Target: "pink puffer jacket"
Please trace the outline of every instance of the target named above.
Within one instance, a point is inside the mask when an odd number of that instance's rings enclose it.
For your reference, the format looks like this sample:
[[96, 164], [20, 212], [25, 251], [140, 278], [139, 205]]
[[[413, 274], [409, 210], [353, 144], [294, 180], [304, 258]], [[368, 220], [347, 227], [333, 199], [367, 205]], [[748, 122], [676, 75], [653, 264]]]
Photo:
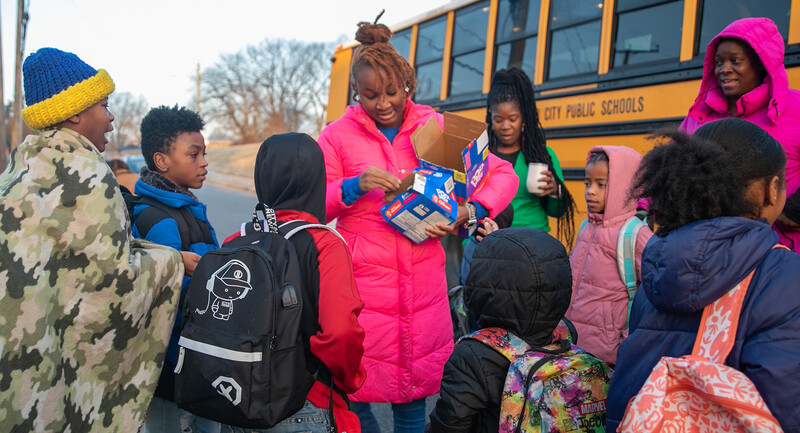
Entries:
[[[636, 213], [637, 201], [626, 201], [627, 193], [642, 158], [635, 150], [621, 146], [597, 146], [592, 148], [587, 156], [587, 162], [593, 152], [602, 151], [609, 156], [609, 176], [606, 188], [605, 209], [603, 214], [590, 213], [588, 217], [589, 222], [579, 234], [576, 244], [570, 254], [573, 282], [573, 291], [571, 303], [566, 315], [574, 324], [578, 333], [578, 345], [605, 362], [615, 365], [617, 351], [627, 332], [625, 328], [627, 318], [628, 292], [619, 274], [616, 260], [618, 234], [626, 220]], [[635, 251], [635, 268], [638, 281], [640, 275], [641, 257], [644, 248], [653, 233], [645, 225], [638, 233]]]
[[[409, 136], [432, 116], [442, 125], [442, 116], [429, 107], [407, 101], [402, 124], [392, 145], [377, 128], [374, 122], [360, 105], [348, 107], [344, 116], [328, 125], [319, 136], [318, 142], [325, 156], [327, 181], [326, 212], [328, 220], [337, 219], [336, 227], [347, 242], [352, 253], [354, 274], [365, 307], [358, 320], [366, 332], [363, 364], [367, 371], [367, 379], [363, 386], [353, 397], [356, 402], [407, 402], [436, 394], [439, 390], [443, 367], [453, 348], [453, 334], [446, 291], [445, 255], [439, 240], [429, 239], [418, 245], [385, 222], [379, 210], [384, 203], [382, 190], [371, 190], [349, 207], [341, 201], [341, 184], [344, 179], [359, 175], [372, 165], [387, 170], [402, 179], [419, 165]], [[488, 179], [483, 189], [476, 193], [472, 199], [483, 205], [493, 217], [506, 207], [516, 192], [517, 178], [510, 164], [490, 154]]]
[[[788, 76], [784, 66], [784, 42], [774, 23], [766, 18], [746, 18], [735, 21], [729, 25], [709, 43], [704, 62], [704, 69], [699, 94], [680, 128], [691, 134], [703, 124], [729, 117], [727, 99], [720, 88], [718, 79], [715, 75], [715, 56], [720, 38], [727, 37], [736, 38], [744, 41], [752, 47], [765, 67], [767, 75], [762, 84], [741, 97], [737, 103], [738, 117], [758, 125], [782, 144], [787, 156], [786, 176], [787, 180], [787, 196], [794, 194], [800, 187], [800, 91], [789, 88]], [[793, 240], [792, 244], [800, 245], [800, 231], [785, 234]], [[787, 243], [783, 237], [781, 242]]]

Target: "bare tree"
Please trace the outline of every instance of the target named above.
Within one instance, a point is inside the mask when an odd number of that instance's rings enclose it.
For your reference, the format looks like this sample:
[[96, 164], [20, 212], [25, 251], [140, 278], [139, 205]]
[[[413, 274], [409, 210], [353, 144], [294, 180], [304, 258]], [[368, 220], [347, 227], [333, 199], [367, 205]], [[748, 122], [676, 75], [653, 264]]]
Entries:
[[149, 105], [146, 99], [142, 96], [136, 96], [129, 92], [115, 92], [110, 95], [110, 110], [113, 114], [115, 118], [113, 123], [114, 129], [109, 136], [109, 142], [106, 147], [106, 151], [114, 152], [118, 149], [126, 146], [139, 145], [141, 138], [140, 129], [141, 121], [148, 111]]
[[258, 142], [272, 134], [293, 131], [299, 131], [315, 134], [323, 128], [327, 99], [330, 63], [328, 59], [335, 46], [331, 43], [313, 43], [280, 39], [268, 39], [255, 46], [250, 46], [235, 54], [222, 55], [219, 62], [205, 69], [201, 77], [201, 104], [205, 117], [216, 122], [239, 142]]

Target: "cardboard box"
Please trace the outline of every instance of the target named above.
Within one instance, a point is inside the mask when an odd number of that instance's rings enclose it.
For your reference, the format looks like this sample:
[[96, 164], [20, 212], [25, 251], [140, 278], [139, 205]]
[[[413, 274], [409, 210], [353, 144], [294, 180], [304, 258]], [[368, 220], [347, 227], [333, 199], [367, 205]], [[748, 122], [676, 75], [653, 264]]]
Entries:
[[458, 203], [454, 195], [454, 184], [452, 176], [446, 173], [432, 171], [418, 168], [412, 173], [413, 179], [411, 189], [399, 195], [391, 202], [381, 207], [381, 212], [385, 220], [412, 240], [418, 244], [429, 238], [425, 229], [429, 226], [436, 227], [437, 224], [451, 224], [457, 219]]
[[411, 136], [416, 155], [420, 161], [420, 167], [426, 169], [450, 174], [454, 178], [455, 196], [459, 202], [467, 199], [483, 185], [488, 168], [488, 136], [485, 123], [451, 113], [445, 111], [444, 116], [443, 131], [434, 118], [430, 118], [426, 124], [418, 128]]

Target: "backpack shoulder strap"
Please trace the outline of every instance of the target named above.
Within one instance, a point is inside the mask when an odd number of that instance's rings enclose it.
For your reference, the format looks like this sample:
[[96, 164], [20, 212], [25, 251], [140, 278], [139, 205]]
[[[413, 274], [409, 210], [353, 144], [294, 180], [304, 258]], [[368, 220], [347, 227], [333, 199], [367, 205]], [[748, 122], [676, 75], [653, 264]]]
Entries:
[[700, 326], [691, 355], [703, 357], [717, 363], [723, 363], [732, 349], [734, 342], [742, 306], [745, 295], [755, 270], [752, 270], [744, 279], [728, 292], [713, 303], [704, 308]]
[[635, 251], [638, 234], [641, 228], [645, 226], [644, 222], [634, 215], [627, 219], [618, 233], [616, 253], [618, 270], [620, 278], [625, 285], [628, 293], [628, 299], [627, 316], [625, 329], [628, 329], [631, 308], [637, 287], [636, 284]]
[[621, 279], [628, 289], [633, 288], [635, 293], [636, 284], [635, 265], [635, 249], [638, 233], [645, 223], [636, 216], [632, 216], [627, 219], [618, 233], [617, 244], [617, 261], [619, 274]]
[[[702, 357], [716, 363], [724, 363], [733, 347], [744, 299], [755, 271], [755, 268], [739, 283], [723, 296], [704, 308], [700, 326], [691, 355]], [[778, 244], [772, 248], [786, 248], [785, 246]]]
[[562, 317], [553, 332], [553, 341], [566, 340], [572, 344], [578, 344], [578, 334], [576, 329], [573, 323], [565, 317]]
[[[315, 223], [311, 223], [301, 220], [295, 220], [291, 221], [285, 222], [278, 226], [279, 232], [286, 230], [284, 237], [287, 240], [297, 233], [303, 230], [307, 230], [312, 228], [323, 229], [331, 232], [341, 239], [346, 245], [346, 242], [342, 236], [333, 228], [323, 224]], [[291, 225], [295, 225], [291, 229], [287, 228]]]
[[143, 210], [136, 218], [134, 222], [141, 237], [145, 237], [155, 224], [167, 218], [172, 218], [176, 223], [181, 241], [181, 250], [188, 251], [190, 244], [190, 232], [184, 212], [188, 212], [188, 210], [182, 209], [176, 209], [168, 206], [153, 198], [145, 196], [136, 196], [134, 199], [134, 204], [145, 204], [149, 206], [148, 208]]
[[470, 339], [478, 341], [492, 348], [504, 356], [511, 362], [523, 355], [532, 348], [525, 341], [510, 333], [500, 328], [483, 328], [459, 339], [458, 343], [466, 339]]
[[579, 229], [579, 234], [582, 232], [588, 223], [588, 219], [584, 219], [581, 223]]

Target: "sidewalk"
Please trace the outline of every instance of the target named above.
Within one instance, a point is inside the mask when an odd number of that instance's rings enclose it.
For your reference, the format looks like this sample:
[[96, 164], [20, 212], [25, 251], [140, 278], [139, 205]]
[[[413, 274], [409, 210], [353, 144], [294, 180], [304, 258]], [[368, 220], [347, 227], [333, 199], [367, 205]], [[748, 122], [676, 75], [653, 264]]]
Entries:
[[254, 165], [255, 159], [260, 143], [255, 143], [214, 149], [208, 149], [207, 157], [209, 164], [206, 180], [210, 183], [223, 187], [247, 191], [255, 193], [253, 178]]

